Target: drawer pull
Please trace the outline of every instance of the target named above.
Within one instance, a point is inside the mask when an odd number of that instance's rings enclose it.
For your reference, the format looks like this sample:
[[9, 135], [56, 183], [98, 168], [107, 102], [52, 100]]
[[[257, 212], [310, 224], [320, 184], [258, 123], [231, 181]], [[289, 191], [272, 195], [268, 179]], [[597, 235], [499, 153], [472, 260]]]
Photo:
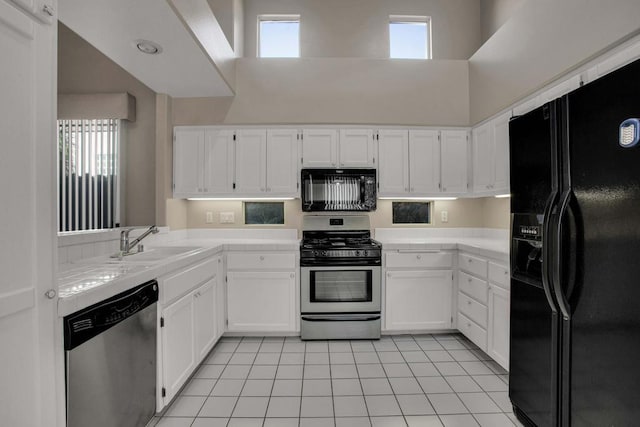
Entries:
[[419, 261], [421, 259], [421, 255], [417, 255], [416, 257]]
[[471, 259], [467, 259], [469, 263], [472, 263], [474, 261]]
[[467, 323], [467, 327], [470, 328], [471, 326], [471, 324], [469, 323]]
[[504, 271], [504, 275], [508, 275], [508, 271]]
[[472, 282], [472, 278], [468, 278], [468, 282], [471, 283]]
[[471, 305], [472, 304], [471, 301], [467, 301], [468, 305]]
[[264, 261], [264, 256], [260, 256], [259, 260], [260, 259], [262, 261]]

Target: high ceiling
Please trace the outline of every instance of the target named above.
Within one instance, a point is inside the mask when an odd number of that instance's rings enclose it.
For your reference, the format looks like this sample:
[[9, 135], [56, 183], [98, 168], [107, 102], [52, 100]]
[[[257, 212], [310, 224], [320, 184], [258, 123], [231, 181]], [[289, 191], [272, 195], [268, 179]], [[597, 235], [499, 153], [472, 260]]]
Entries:
[[[164, 93], [174, 97], [232, 96], [233, 92], [212, 61], [165, 0], [59, 0], [59, 20], [115, 62], [157, 93]], [[140, 39], [153, 41], [162, 47], [162, 53], [155, 55], [142, 54], [135, 46], [135, 41]]]

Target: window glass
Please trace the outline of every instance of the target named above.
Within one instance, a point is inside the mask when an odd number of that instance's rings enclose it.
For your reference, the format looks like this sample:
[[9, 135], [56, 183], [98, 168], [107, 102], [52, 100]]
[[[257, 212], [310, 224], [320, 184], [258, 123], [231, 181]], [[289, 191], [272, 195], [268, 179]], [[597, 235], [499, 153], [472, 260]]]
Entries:
[[284, 202], [244, 202], [245, 224], [284, 224]]
[[283, 58], [300, 56], [299, 41], [299, 30], [300, 24], [299, 17], [290, 17], [266, 18], [259, 19], [259, 57], [268, 58], [278, 57]]
[[430, 224], [430, 218], [431, 202], [392, 202], [392, 222], [395, 224]]
[[429, 19], [425, 17], [400, 17], [396, 18], [392, 17], [389, 25], [390, 45], [390, 58], [419, 59], [431, 59], [430, 49], [429, 24]]
[[114, 119], [103, 119], [99, 120], [58, 120], [58, 228], [59, 232], [113, 228], [119, 226], [119, 158], [121, 121]]

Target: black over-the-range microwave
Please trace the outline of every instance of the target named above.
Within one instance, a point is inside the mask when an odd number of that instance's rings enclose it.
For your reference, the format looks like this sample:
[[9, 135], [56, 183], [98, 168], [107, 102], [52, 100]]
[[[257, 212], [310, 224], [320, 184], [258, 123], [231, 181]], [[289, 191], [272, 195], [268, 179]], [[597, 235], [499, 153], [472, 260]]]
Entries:
[[372, 211], [376, 209], [377, 186], [375, 169], [302, 169], [301, 174], [302, 189], [301, 187], [302, 210], [306, 212], [331, 211]]

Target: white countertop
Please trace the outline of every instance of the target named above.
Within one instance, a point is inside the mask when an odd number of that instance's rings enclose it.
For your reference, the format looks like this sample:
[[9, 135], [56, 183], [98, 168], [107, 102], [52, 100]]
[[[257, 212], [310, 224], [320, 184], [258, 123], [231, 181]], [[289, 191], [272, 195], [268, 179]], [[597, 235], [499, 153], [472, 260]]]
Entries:
[[468, 238], [460, 237], [433, 237], [435, 238], [393, 239], [394, 238], [376, 239], [383, 244], [383, 250], [410, 250], [431, 249], [454, 250], [458, 249], [468, 252], [486, 256], [507, 262], [509, 257], [509, 242], [502, 239], [475, 237]]
[[136, 286], [225, 251], [299, 251], [299, 240], [287, 239], [229, 239], [186, 238], [163, 243], [157, 246], [146, 246], [147, 254], [156, 248], [167, 247], [191, 247], [191, 249], [179, 254], [167, 256], [161, 259], [145, 261], [136, 261], [134, 257], [125, 257], [122, 261], [108, 256], [100, 256], [63, 264], [59, 267], [58, 282], [59, 295], [58, 304], [58, 315], [62, 317], [87, 307]]

